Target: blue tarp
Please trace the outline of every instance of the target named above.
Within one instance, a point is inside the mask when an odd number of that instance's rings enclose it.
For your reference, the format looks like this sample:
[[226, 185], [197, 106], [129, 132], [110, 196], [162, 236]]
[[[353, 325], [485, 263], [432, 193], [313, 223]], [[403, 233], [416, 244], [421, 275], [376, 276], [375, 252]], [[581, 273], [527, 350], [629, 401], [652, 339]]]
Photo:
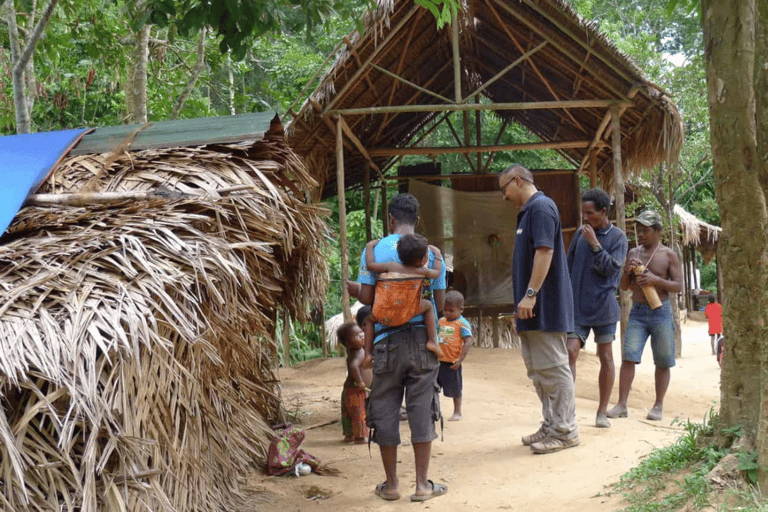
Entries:
[[47, 132], [0, 137], [0, 233], [4, 233], [29, 194], [34, 193], [60, 161], [80, 139], [87, 129], [78, 129], [52, 132]]

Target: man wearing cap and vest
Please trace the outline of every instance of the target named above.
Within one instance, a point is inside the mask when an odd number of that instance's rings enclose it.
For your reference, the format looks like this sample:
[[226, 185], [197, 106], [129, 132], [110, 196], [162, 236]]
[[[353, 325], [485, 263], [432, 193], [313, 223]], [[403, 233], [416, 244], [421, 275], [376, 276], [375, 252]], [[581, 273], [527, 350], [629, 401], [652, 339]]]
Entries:
[[627, 400], [635, 374], [635, 365], [640, 362], [646, 341], [650, 335], [655, 369], [655, 402], [646, 419], [660, 421], [663, 415], [663, 401], [670, 382], [670, 368], [675, 365], [675, 344], [673, 310], [668, 294], [680, 292], [682, 288], [680, 261], [676, 254], [660, 242], [662, 223], [661, 216], [654, 210], [646, 210], [636, 217], [636, 229], [638, 246], [629, 251], [620, 284], [622, 290], [631, 290], [633, 302], [622, 347], [622, 363], [619, 380], [619, 402], [608, 413], [609, 418], [628, 417]]

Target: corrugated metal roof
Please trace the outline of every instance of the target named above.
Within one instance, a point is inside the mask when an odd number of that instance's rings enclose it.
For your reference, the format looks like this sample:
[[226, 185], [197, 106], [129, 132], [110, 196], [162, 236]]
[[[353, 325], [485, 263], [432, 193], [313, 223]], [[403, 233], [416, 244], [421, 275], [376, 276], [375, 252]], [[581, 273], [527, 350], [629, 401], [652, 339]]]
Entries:
[[260, 140], [269, 127], [270, 121], [276, 114], [272, 112], [156, 122], [145, 125], [126, 125], [96, 128], [93, 132], [86, 134], [78, 145], [70, 153], [74, 155], [87, 154], [98, 154], [111, 151], [130, 140], [131, 136], [135, 133], [135, 137], [130, 144], [130, 150], [137, 150], [186, 146], [197, 146], [215, 143], [230, 143]]

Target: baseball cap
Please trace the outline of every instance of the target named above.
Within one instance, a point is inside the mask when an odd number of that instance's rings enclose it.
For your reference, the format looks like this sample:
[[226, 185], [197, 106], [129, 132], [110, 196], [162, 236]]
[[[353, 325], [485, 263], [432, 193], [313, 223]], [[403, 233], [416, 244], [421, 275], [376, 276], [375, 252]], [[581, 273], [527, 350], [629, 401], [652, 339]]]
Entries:
[[662, 219], [658, 212], [651, 210], [645, 210], [635, 217], [635, 221], [646, 226], [650, 227], [657, 224], [662, 226]]

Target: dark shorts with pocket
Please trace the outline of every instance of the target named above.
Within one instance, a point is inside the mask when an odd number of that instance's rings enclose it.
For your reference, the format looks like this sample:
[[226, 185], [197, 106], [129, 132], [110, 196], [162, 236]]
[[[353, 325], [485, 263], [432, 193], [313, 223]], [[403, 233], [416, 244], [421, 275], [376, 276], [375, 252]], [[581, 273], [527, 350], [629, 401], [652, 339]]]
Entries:
[[451, 369], [452, 363], [441, 361], [438, 373], [438, 386], [442, 389], [444, 396], [452, 398], [460, 398], [462, 395], [463, 383], [462, 370], [462, 366], [455, 370]]
[[373, 379], [366, 412], [367, 425], [374, 429], [371, 439], [381, 446], [396, 446], [400, 444], [400, 429], [399, 412], [404, 396], [411, 435], [411, 443], [432, 442], [436, 437], [435, 422], [439, 417], [439, 399], [437, 383], [438, 361], [434, 353], [426, 349], [427, 334], [425, 326], [409, 326], [395, 332], [373, 345]]

